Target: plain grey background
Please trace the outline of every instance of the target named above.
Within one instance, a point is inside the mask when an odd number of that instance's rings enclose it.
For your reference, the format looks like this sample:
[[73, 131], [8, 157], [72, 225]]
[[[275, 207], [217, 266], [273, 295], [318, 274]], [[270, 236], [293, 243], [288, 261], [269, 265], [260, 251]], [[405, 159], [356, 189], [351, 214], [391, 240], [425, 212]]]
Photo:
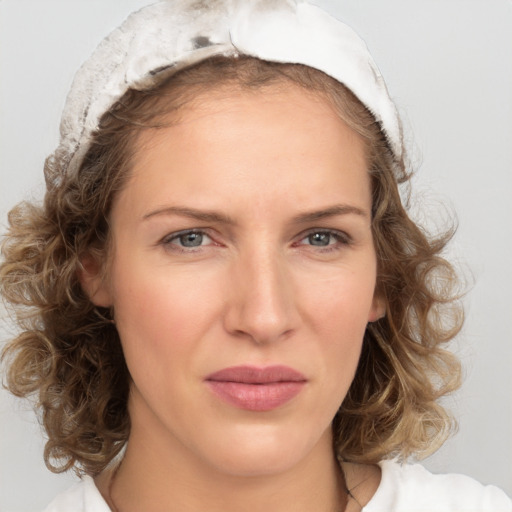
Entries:
[[[417, 201], [416, 216], [430, 221], [439, 217], [440, 202], [457, 212], [460, 226], [449, 255], [472, 273], [473, 288], [465, 301], [468, 315], [464, 331], [452, 347], [463, 360], [466, 380], [461, 391], [446, 401], [460, 421], [460, 430], [426, 465], [434, 471], [467, 473], [483, 482], [497, 484], [512, 494], [512, 253], [512, 0], [319, 0], [315, 1], [354, 27], [367, 41], [401, 113], [413, 161], [420, 170], [414, 181]], [[0, 0], [0, 231], [4, 230], [7, 211], [20, 199], [40, 196], [42, 188], [42, 162], [57, 144], [59, 115], [74, 72], [103, 36], [121, 22], [131, 10], [146, 4], [148, 0]], [[42, 434], [29, 405], [11, 398], [5, 391], [0, 391], [0, 512], [40, 510], [58, 492], [74, 481], [73, 475], [52, 475], [42, 462]], [[0, 341], [5, 340], [14, 327], [0, 310]]]

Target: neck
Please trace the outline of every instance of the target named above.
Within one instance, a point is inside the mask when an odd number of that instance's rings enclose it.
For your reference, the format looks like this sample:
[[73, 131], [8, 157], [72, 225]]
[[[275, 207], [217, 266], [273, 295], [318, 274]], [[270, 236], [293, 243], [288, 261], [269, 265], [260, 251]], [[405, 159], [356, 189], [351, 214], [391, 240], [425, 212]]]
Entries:
[[109, 500], [115, 512], [130, 512], [138, 510], [149, 512], [165, 511], [170, 512], [203, 512], [206, 508], [211, 512], [267, 512], [271, 510], [275, 512], [311, 512], [312, 510], [326, 512], [344, 512], [347, 499], [343, 480], [336, 463], [333, 458], [325, 471], [318, 471], [315, 475], [301, 467], [277, 475], [244, 477], [220, 474], [213, 470], [208, 478], [203, 470], [201, 475], [191, 475], [189, 469], [179, 472], [174, 465], [146, 464], [142, 466], [135, 464], [144, 471], [133, 470], [135, 462], [128, 448], [126, 455], [110, 487]]
[[105, 494], [115, 512], [128, 512], [144, 510], [148, 512], [203, 512], [206, 508], [210, 512], [267, 512], [271, 510], [275, 512], [312, 512], [340, 512], [345, 510], [347, 497], [341, 471], [332, 453], [332, 440], [330, 432], [326, 433], [306, 458], [281, 473], [270, 472], [253, 475], [230, 474], [199, 459], [184, 446], [172, 439], [162, 442], [162, 436], [154, 435], [157, 430], [140, 425], [134, 420], [125, 456], [110, 487], [110, 497], [107, 489]]

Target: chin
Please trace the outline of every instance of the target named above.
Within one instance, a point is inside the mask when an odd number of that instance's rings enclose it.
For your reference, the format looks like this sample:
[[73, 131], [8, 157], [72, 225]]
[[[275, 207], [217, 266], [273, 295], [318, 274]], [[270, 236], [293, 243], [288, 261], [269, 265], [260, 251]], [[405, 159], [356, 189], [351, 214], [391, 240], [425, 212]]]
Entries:
[[260, 450], [231, 450], [231, 453], [222, 454], [215, 462], [215, 466], [218, 471], [227, 475], [241, 477], [265, 477], [287, 472], [299, 463], [301, 458], [297, 453], [291, 453], [282, 449]]
[[227, 475], [243, 477], [261, 477], [275, 475], [289, 471], [307, 462], [320, 451], [328, 450], [332, 452], [332, 439], [330, 427], [319, 440], [312, 436], [308, 438], [304, 431], [294, 432], [289, 429], [278, 431], [274, 428], [269, 427], [262, 429], [255, 429], [251, 432], [240, 433], [231, 436], [217, 445], [218, 449], [213, 455], [214, 465], [218, 471]]

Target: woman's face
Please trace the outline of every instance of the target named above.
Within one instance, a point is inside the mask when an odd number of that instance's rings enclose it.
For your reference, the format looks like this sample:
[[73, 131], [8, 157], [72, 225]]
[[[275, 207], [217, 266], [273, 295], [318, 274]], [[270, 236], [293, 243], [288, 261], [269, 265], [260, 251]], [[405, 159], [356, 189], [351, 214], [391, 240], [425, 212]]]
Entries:
[[201, 97], [183, 112], [178, 124], [141, 134], [131, 177], [115, 201], [111, 215], [113, 251], [109, 282], [99, 286], [92, 299], [99, 305], [112, 306], [132, 380], [129, 410], [133, 426], [129, 446], [140, 444], [160, 454], [169, 450], [177, 459], [231, 474], [253, 475], [284, 471], [332, 450], [330, 424], [354, 377], [366, 324], [382, 315], [381, 303], [375, 298], [376, 260], [371, 231], [371, 196], [363, 145], [359, 137], [339, 119], [326, 102], [293, 86], [251, 92], [225, 91]]

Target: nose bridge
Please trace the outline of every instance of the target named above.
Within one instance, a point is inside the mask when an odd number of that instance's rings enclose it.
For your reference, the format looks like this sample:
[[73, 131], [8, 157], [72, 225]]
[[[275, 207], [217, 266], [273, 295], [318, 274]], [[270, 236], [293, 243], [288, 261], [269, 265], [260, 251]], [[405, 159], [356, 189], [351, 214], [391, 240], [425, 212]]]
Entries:
[[271, 243], [264, 243], [243, 252], [237, 260], [236, 268], [233, 273], [232, 294], [228, 314], [230, 331], [246, 335], [258, 343], [270, 342], [276, 340], [294, 327], [294, 304], [288, 267], [285, 256]]

